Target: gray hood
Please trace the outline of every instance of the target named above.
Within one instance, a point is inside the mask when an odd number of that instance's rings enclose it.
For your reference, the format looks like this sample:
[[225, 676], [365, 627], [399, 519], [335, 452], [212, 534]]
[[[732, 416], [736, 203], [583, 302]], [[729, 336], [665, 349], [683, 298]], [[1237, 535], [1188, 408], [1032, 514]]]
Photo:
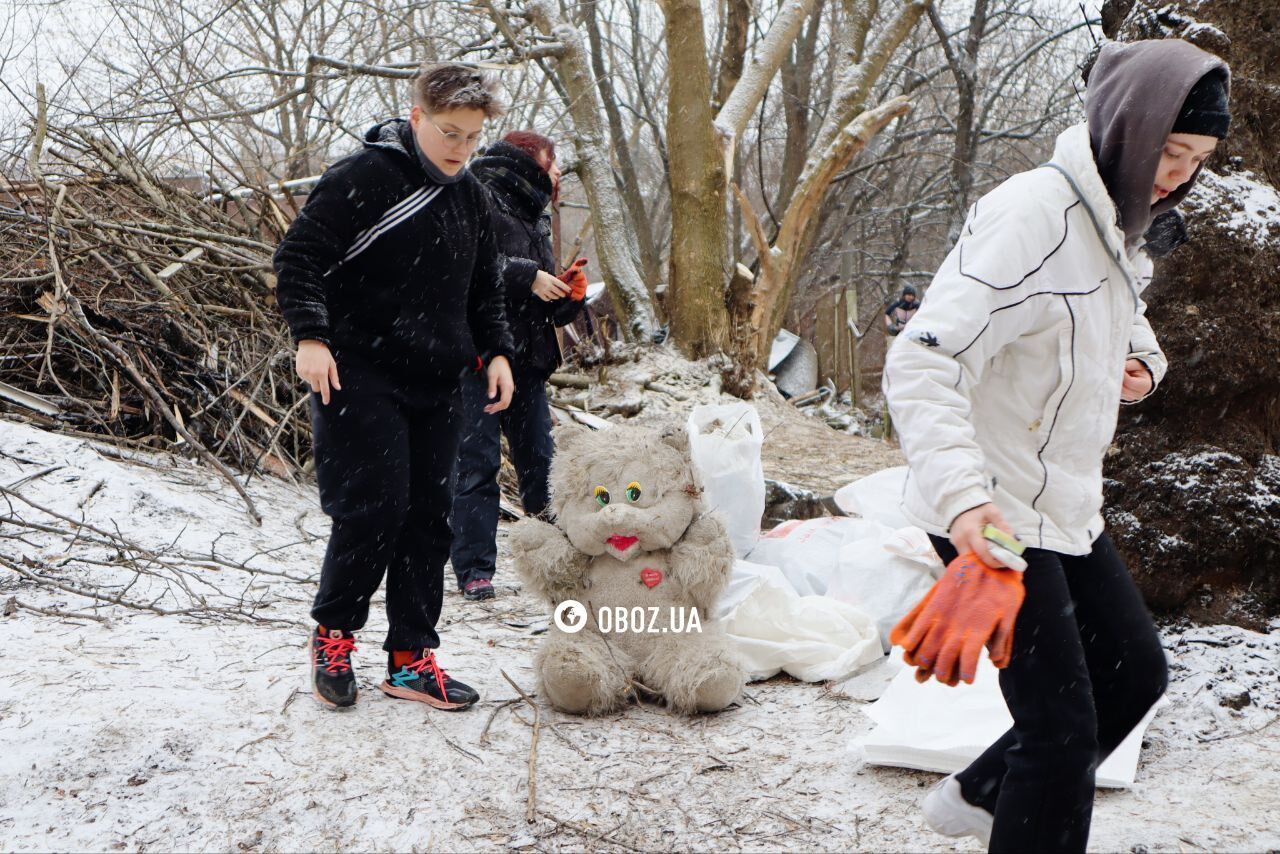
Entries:
[[1199, 167], [1190, 179], [1165, 198], [1152, 205], [1151, 196], [1164, 144], [1192, 87], [1209, 71], [1221, 72], [1229, 86], [1230, 68], [1219, 58], [1181, 39], [1158, 39], [1126, 43], [1108, 42], [1103, 46], [1088, 77], [1086, 108], [1091, 146], [1098, 171], [1119, 213], [1120, 223], [1128, 243], [1142, 238], [1155, 216], [1172, 209], [1187, 195], [1200, 173]]

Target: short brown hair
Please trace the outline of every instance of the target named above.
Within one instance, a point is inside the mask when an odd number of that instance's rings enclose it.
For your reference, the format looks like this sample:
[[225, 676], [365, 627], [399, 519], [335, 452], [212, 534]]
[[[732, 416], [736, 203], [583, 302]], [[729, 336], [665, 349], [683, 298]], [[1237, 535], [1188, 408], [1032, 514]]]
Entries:
[[490, 119], [501, 116], [507, 110], [497, 77], [478, 68], [459, 63], [428, 63], [421, 68], [413, 84], [415, 104], [430, 113], [435, 113], [458, 109], [479, 109]]

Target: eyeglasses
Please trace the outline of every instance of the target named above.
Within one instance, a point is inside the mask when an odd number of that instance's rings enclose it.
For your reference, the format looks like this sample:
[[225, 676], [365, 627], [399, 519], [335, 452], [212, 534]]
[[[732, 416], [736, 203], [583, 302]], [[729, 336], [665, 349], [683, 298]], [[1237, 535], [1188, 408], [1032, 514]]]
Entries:
[[470, 135], [464, 135], [460, 133], [446, 131], [441, 128], [432, 120], [428, 118], [427, 120], [441, 135], [447, 146], [454, 148], [464, 146], [468, 149], [473, 149], [479, 145], [482, 139], [480, 132]]

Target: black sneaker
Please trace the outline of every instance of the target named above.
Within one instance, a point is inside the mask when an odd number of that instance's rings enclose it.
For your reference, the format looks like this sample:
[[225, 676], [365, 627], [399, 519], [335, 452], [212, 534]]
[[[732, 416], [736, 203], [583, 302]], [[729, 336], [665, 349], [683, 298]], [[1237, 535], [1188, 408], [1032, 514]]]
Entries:
[[473, 705], [479, 698], [478, 692], [448, 675], [437, 663], [433, 650], [424, 649], [419, 659], [396, 669], [392, 656], [388, 656], [388, 678], [381, 683], [380, 688], [388, 696], [422, 702], [439, 709], [450, 710], [460, 710]]
[[356, 650], [355, 640], [350, 634], [337, 630], [329, 630], [323, 635], [317, 627], [312, 632], [309, 644], [313, 693], [322, 703], [331, 708], [344, 708], [353, 706], [357, 698], [357, 685], [350, 658], [351, 653]]
[[495, 598], [495, 590], [489, 580], [483, 578], [470, 581], [463, 588], [463, 594], [465, 599], [469, 601], [481, 601]]

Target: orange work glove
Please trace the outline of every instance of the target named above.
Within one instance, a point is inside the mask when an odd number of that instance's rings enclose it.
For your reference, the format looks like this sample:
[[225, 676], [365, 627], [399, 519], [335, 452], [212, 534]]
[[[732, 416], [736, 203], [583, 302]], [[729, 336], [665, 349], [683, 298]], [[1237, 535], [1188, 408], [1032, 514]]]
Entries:
[[1022, 573], [1013, 569], [989, 567], [982, 563], [974, 552], [967, 552], [948, 564], [945, 573], [922, 599], [890, 632], [890, 642], [904, 647], [904, 661], [917, 668], [916, 680], [923, 683], [931, 676], [952, 687], [960, 681], [973, 683], [982, 646], [988, 647], [993, 665], [1000, 669], [1007, 666], [1011, 657], [1014, 623], [1025, 596]]
[[589, 263], [587, 258], [578, 258], [558, 277], [561, 281], [570, 286], [571, 290], [569, 295], [570, 299], [579, 301], [585, 298], [588, 281], [583, 269]]

